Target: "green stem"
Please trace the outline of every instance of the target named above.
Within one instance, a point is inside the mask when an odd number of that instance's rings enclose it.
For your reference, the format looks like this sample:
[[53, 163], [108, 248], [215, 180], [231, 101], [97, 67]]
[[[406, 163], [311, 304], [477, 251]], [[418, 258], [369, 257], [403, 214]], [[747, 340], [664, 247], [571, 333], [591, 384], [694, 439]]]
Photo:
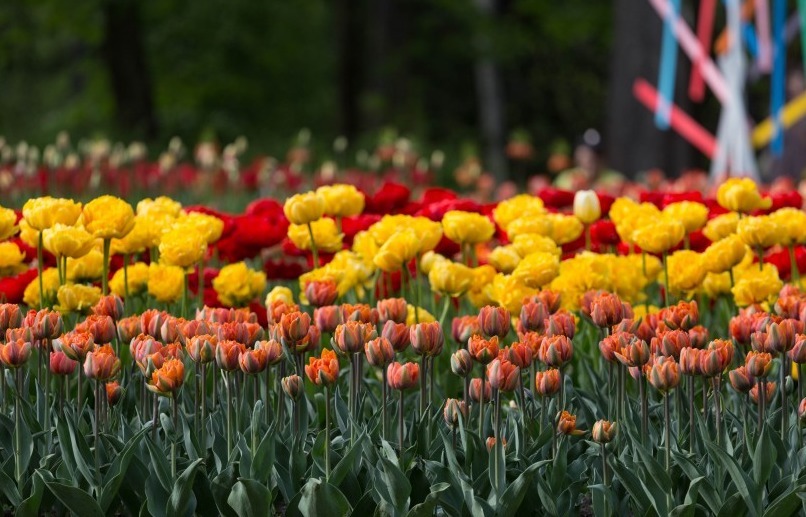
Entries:
[[307, 226], [311, 243], [311, 250], [312, 252], [314, 269], [318, 268], [320, 263], [319, 262], [318, 251], [315, 240], [314, 234], [311, 223], [308, 221]]
[[325, 474], [326, 480], [329, 480], [330, 472], [330, 418], [331, 420], [330, 411], [330, 397], [329, 388], [325, 386], [325, 452]]
[[502, 447], [500, 432], [500, 407], [501, 403], [500, 398], [500, 390], [496, 390], [495, 401], [495, 428], [494, 426], [495, 442], [494, 450], [495, 458], [494, 464], [496, 499], [496, 507], [498, 507], [500, 500], [502, 487], [499, 479], [500, 473], [499, 460], [501, 452], [501, 445]]
[[403, 441], [404, 437], [404, 391], [400, 389], [399, 394], [398, 417], [398, 431], [399, 453], [399, 462], [402, 466], [402, 464], [404, 445]]
[[604, 443], [600, 444], [603, 472], [602, 471], [603, 478], [603, 483], [606, 487], [609, 485], [608, 480], [607, 461], [606, 454], [606, 447]]
[[[671, 426], [669, 393], [667, 390], [664, 394], [664, 407], [665, 429], [665, 465], [668, 476], [671, 476], [670, 447], [670, 428]], [[671, 509], [671, 501], [672, 495], [671, 491], [667, 494], [668, 502], [667, 507]]]
[[793, 244], [790, 244], [788, 247], [791, 269], [791, 278], [794, 283], [799, 283], [800, 278], [800, 274], [799, 269], [797, 262]]
[[177, 477], [177, 439], [179, 434], [178, 423], [178, 407], [177, 401], [178, 393], [174, 393], [171, 398], [172, 404], [173, 429], [174, 435], [171, 441], [171, 470], [172, 480], [176, 481]]
[[226, 403], [227, 409], [227, 448], [228, 458], [231, 459], [232, 455], [232, 407], [231, 390], [232, 376], [228, 371], [225, 378], [225, 388], [227, 399]]
[[759, 261], [759, 271], [763, 271], [764, 255], [764, 251], [763, 247], [759, 246], [757, 248], [757, 254]]
[[485, 373], [482, 366], [481, 384], [481, 388], [479, 396], [479, 422], [478, 426], [479, 430], [479, 436], [482, 441], [484, 441], [483, 431], [484, 429], [484, 416], [485, 396], [484, 398], [485, 390]]
[[129, 255], [124, 253], [123, 260], [124, 289], [124, 314], [129, 314], [129, 310], [131, 306], [131, 302], [130, 297], [128, 279], [128, 269]]
[[669, 306], [671, 298], [669, 288], [668, 263], [667, 258], [667, 253], [663, 251], [662, 255], [662, 259], [664, 270], [664, 285], [665, 289], [664, 298], [664, 306]]
[[23, 484], [23, 476], [21, 460], [22, 454], [21, 414], [20, 413], [21, 409], [22, 385], [22, 369], [17, 367], [16, 376], [17, 391], [15, 401], [15, 407], [14, 411], [15, 415], [15, 462], [16, 478], [18, 489], [22, 492]]
[[103, 241], [103, 260], [102, 293], [105, 297], [108, 293], [108, 282], [109, 260], [111, 240], [110, 238], [104, 238]]
[[780, 374], [780, 379], [779, 386], [781, 394], [781, 409], [782, 407], [781, 416], [782, 414], [781, 423], [781, 439], [786, 447], [787, 444], [788, 418], [789, 414], [789, 410], [787, 402], [787, 397], [786, 382], [787, 370], [789, 366], [786, 356], [783, 353], [781, 357]]
[[181, 311], [180, 313], [183, 318], [187, 317], [188, 292], [188, 275], [186, 271], [183, 271], [183, 288], [181, 302]]
[[589, 224], [585, 224], [584, 227], [585, 248], [586, 252], [591, 250], [591, 228]]
[[420, 417], [421, 422], [425, 414], [426, 403], [427, 395], [427, 356], [423, 355], [421, 359], [420, 384]]
[[387, 440], [387, 401], [388, 395], [387, 374], [387, 370], [385, 366], [382, 369], [382, 432], [381, 436], [383, 440]]
[[37, 268], [38, 272], [39, 300], [39, 308], [40, 310], [44, 308], [44, 299], [43, 276], [43, 233], [44, 232], [40, 231], [38, 236], [37, 247]]
[[197, 267], [198, 272], [197, 274], [198, 278], [197, 285], [197, 304], [197, 309], [202, 309], [204, 305], [204, 293], [205, 283], [204, 279], [205, 263], [204, 257], [203, 256]]

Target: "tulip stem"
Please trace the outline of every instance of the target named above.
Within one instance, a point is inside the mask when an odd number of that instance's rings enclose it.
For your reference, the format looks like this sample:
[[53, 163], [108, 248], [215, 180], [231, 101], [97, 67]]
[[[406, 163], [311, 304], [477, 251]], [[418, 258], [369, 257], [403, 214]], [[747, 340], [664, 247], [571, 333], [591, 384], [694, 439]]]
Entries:
[[22, 368], [16, 368], [16, 391], [15, 406], [14, 410], [15, 418], [15, 462], [16, 478], [18, 489], [22, 492], [23, 485], [22, 476], [23, 478], [22, 466], [21, 462], [22, 456], [21, 417], [20, 413], [21, 409], [22, 385]]
[[799, 283], [800, 277], [799, 267], [797, 262], [794, 248], [794, 244], [789, 244], [788, 249], [791, 267], [791, 278], [794, 283]]
[[526, 438], [526, 404], [525, 389], [523, 381], [522, 374], [520, 374], [518, 378], [519, 390], [521, 402], [520, 410], [521, 418], [521, 447], [525, 446]]
[[204, 276], [205, 268], [205, 260], [203, 255], [202, 258], [197, 266], [197, 304], [196, 308], [200, 310], [204, 307], [204, 298], [205, 280]]
[[83, 410], [82, 387], [82, 378], [83, 366], [80, 361], [78, 366], [77, 395], [77, 404], [78, 410], [76, 416], [76, 426], [80, 422]]
[[105, 297], [108, 293], [108, 283], [109, 261], [111, 238], [103, 238], [103, 248], [102, 289], [102, 293]]
[[226, 404], [227, 414], [227, 449], [228, 459], [230, 459], [232, 455], [232, 407], [231, 390], [230, 385], [232, 381], [231, 374], [227, 372], [225, 375], [224, 381], [227, 400]]
[[479, 396], [479, 436], [482, 441], [484, 440], [483, 431], [484, 433], [484, 422], [485, 390], [485, 376], [484, 371], [482, 371], [481, 380], [481, 388]]
[[759, 261], [759, 271], [763, 271], [764, 255], [764, 251], [763, 247], [759, 246], [757, 248], [757, 254]]
[[325, 401], [325, 476], [326, 480], [329, 480], [330, 472], [330, 419], [331, 419], [330, 412], [330, 396], [329, 389], [326, 385], [324, 389]]
[[[619, 407], [617, 412], [619, 420], [625, 419], [625, 387], [626, 383], [625, 378], [625, 373], [626, 367], [622, 365], [618, 365], [618, 391], [619, 395], [618, 400]], [[561, 371], [561, 381], [563, 380]], [[562, 406], [561, 410], [565, 408]]]
[[[717, 445], [721, 445], [722, 425], [722, 418], [721, 395], [721, 380], [720, 376], [714, 377], [713, 382], [714, 401], [715, 409], [715, 417], [716, 431], [717, 435], [716, 440]], [[783, 414], [787, 414], [785, 410]]]
[[307, 226], [311, 243], [311, 248], [313, 260], [313, 265], [315, 269], [319, 267], [319, 260], [318, 251], [315, 240], [314, 234], [311, 223], [308, 221]]
[[398, 418], [398, 431], [399, 453], [399, 462], [402, 466], [404, 443], [403, 444], [404, 437], [404, 392], [401, 388], [399, 391]]
[[421, 421], [425, 414], [426, 403], [427, 397], [427, 366], [428, 364], [426, 355], [423, 355], [421, 359], [420, 384], [420, 415]]
[[785, 354], [782, 354], [780, 368], [780, 379], [779, 386], [781, 394], [781, 409], [782, 407], [781, 416], [782, 414], [781, 423], [781, 439], [786, 447], [787, 444], [787, 436], [789, 410], [787, 400], [786, 380], [787, 370], [790, 366]]
[[[665, 465], [668, 476], [671, 476], [670, 449], [671, 447], [670, 426], [671, 428], [670, 409], [670, 398], [669, 393], [667, 390], [664, 394], [664, 407], [665, 429]], [[668, 502], [667, 507], [671, 509], [671, 501], [672, 495], [671, 491], [667, 494]]]
[[499, 479], [500, 473], [500, 468], [499, 463], [501, 451], [500, 420], [500, 411], [501, 407], [500, 393], [500, 389], [495, 389], [495, 425], [494, 430], [495, 440], [494, 451], [495, 459], [494, 464], [496, 499], [496, 508], [499, 505], [502, 487]]
[[646, 385], [647, 381], [645, 376], [641, 375], [639, 382], [639, 387], [641, 402], [641, 438], [642, 444], [645, 444], [648, 439], [648, 401]]
[[669, 288], [669, 279], [668, 268], [667, 253], [663, 251], [662, 255], [662, 259], [664, 270], [664, 296], [663, 298], [664, 304], [667, 308], [670, 304], [670, 300], [671, 298]]
[[280, 396], [281, 390], [281, 379], [285, 377], [286, 371], [286, 363], [284, 358], [280, 363], [279, 367], [280, 369], [279, 373], [276, 377], [277, 409], [277, 417], [278, 426], [282, 426], [284, 422], [284, 418], [285, 406], [284, 401], [282, 396]]
[[45, 352], [45, 393], [44, 391], [45, 401], [44, 405], [45, 409], [45, 430], [47, 439], [46, 440], [49, 448], [51, 441], [50, 410], [51, 412], [50, 397], [50, 386], [51, 382], [50, 375], [50, 346], [51, 348], [50, 340], [46, 338], [42, 340], [42, 346]]
[[388, 395], [387, 372], [387, 368], [383, 366], [382, 371], [382, 432], [381, 436], [384, 441], [387, 437], [387, 401]]
[[758, 423], [757, 425], [758, 435], [760, 435], [765, 418], [766, 393], [763, 378], [759, 378], [757, 382], [758, 402]]
[[157, 424], [159, 408], [159, 402], [157, 394], [153, 394], [152, 405], [152, 440], [156, 440], [157, 432]]
[[181, 302], [181, 309], [180, 313], [181, 317], [186, 318], [187, 316], [188, 294], [188, 275], [186, 271], [183, 271], [183, 288]]
[[606, 454], [606, 448], [605, 443], [601, 443], [600, 446], [601, 450], [602, 462], [602, 468], [603, 483], [606, 487], [609, 485], [608, 480], [607, 459]]
[[264, 422], [268, 427], [269, 423], [269, 411], [270, 397], [271, 375], [271, 366], [266, 366], [265, 383], [265, 405]]
[[586, 252], [591, 250], [591, 225], [589, 224], [585, 224], [584, 227], [585, 248]]
[[695, 391], [694, 376], [689, 374], [687, 382], [688, 386], [689, 412], [689, 451], [692, 455], [694, 451], [695, 434], [696, 435], [694, 427], [694, 414], [695, 410], [694, 399]]
[[38, 236], [37, 245], [37, 265], [38, 275], [39, 297], [39, 308], [41, 311], [44, 307], [43, 269], [43, 233], [40, 229]]
[[199, 430], [200, 436], [200, 444], [203, 450], [206, 448], [206, 379], [207, 365], [202, 363], [201, 368], [201, 389], [200, 393], [201, 405], [201, 426]]
[[178, 392], [174, 392], [171, 397], [173, 424], [173, 436], [171, 440], [171, 470], [172, 480], [176, 481], [177, 475], [177, 461], [176, 457], [177, 449], [177, 441], [179, 433], [178, 425], [179, 421], [178, 416], [178, 406], [177, 402]]
[[94, 446], [94, 457], [95, 467], [96, 485], [100, 491], [101, 485], [100, 462], [100, 445], [99, 436], [100, 416], [101, 412], [100, 405], [100, 383], [97, 379], [95, 382], [94, 397], [94, 420], [93, 424]]
[[124, 286], [124, 315], [129, 314], [130, 304], [130, 297], [128, 279], [128, 270], [129, 254], [123, 254], [123, 264]]

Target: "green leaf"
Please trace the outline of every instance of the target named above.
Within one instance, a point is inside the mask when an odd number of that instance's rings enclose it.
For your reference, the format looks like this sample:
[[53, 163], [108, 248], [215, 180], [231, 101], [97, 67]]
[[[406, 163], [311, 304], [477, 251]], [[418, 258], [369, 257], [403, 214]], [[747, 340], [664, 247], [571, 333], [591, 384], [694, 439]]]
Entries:
[[[8, 476], [4, 470], [0, 469], [0, 490], [3, 494], [13, 506], [19, 505], [22, 499], [22, 496], [19, 491], [16, 483], [12, 478]], [[8, 460], [12, 465], [14, 460], [13, 455], [9, 455]]]
[[41, 477], [35, 474], [32, 478], [32, 490], [31, 495], [16, 506], [15, 515], [17, 517], [37, 517], [40, 515], [39, 511], [44, 492], [44, 483]]
[[514, 516], [518, 510], [525, 496], [527, 491], [532, 485], [532, 480], [536, 472], [546, 461], [533, 464], [521, 473], [512, 484], [508, 486], [501, 498], [497, 515], [503, 517]]
[[130, 438], [124, 449], [115, 458], [106, 474], [99, 502], [101, 508], [104, 512], [108, 511], [115, 498], [122, 483], [126, 473], [133, 454], [141, 439], [148, 430], [144, 428], [139, 431], [134, 437]]
[[806, 485], [798, 485], [788, 492], [779, 497], [768, 506], [764, 513], [764, 517], [773, 517], [789, 515], [794, 515], [802, 504], [802, 501], [800, 496], [806, 489]]
[[233, 486], [236, 483], [234, 471], [232, 466], [229, 466], [217, 475], [212, 481], [210, 488], [218, 510], [224, 517], [236, 517], [236, 514], [228, 502], [228, 498]]
[[63, 450], [69, 442], [72, 447], [72, 458], [74, 459], [76, 468], [90, 485], [95, 484], [95, 479], [88, 465], [95, 463], [89, 447], [83, 437], [76, 432], [72, 419], [66, 421], [69, 431], [68, 442], [61, 445]]
[[104, 513], [93, 498], [89, 494], [78, 488], [49, 480], [38, 471], [36, 472], [50, 491], [72, 513], [81, 517], [104, 517]]
[[168, 491], [164, 488], [158, 478], [152, 471], [146, 480], [145, 487], [146, 504], [149, 516], [158, 517], [165, 516], [166, 507], [168, 503], [169, 495]]
[[323, 480], [312, 478], [303, 486], [298, 508], [301, 514], [305, 517], [342, 517], [349, 514], [352, 509], [348, 501], [341, 491], [336, 487]]
[[363, 431], [356, 440], [354, 445], [350, 449], [342, 458], [331, 472], [329, 482], [335, 485], [340, 485], [346, 474], [350, 472], [355, 473], [358, 460], [361, 456], [361, 452], [363, 448], [363, 443], [367, 438], [367, 432]]
[[272, 467], [275, 462], [276, 423], [273, 423], [265, 434], [261, 440], [253, 457], [252, 466], [253, 477], [258, 481], [262, 483], [266, 483], [271, 475]]
[[[771, 439], [769, 427], [764, 425], [753, 455], [753, 478], [756, 484], [757, 490], [762, 490], [770, 476], [777, 459], [777, 451]], [[762, 496], [761, 492], [757, 491], [755, 495], [758, 499]]]
[[709, 440], [704, 440], [709, 452], [721, 465], [730, 475], [738, 492], [744, 500], [746, 505], [753, 515], [759, 515], [761, 506], [761, 498], [753, 496], [757, 493], [757, 489], [752, 480], [750, 480], [742, 470], [736, 461], [715, 444]]
[[188, 466], [182, 474], [178, 477], [173, 489], [166, 509], [166, 513], [169, 517], [178, 516], [192, 515], [195, 508], [196, 503], [192, 488], [195, 477], [199, 467], [202, 463], [203, 459], [197, 459]]
[[170, 468], [166, 454], [158, 448], [154, 441], [149, 438], [145, 440], [151, 460], [150, 471], [157, 476], [156, 477], [166, 492], [172, 491], [173, 481], [171, 478]]
[[440, 499], [441, 494], [451, 486], [447, 483], [437, 483], [431, 487], [431, 491], [423, 502], [415, 506], [407, 513], [407, 517], [428, 517], [433, 516], [436, 506]]
[[264, 485], [256, 481], [248, 479], [241, 479], [233, 487], [227, 501], [239, 517], [257, 517], [265, 515], [270, 507], [272, 498], [271, 493]]
[[634, 473], [623, 465], [622, 463], [612, 456], [609, 459], [608, 464], [631, 496], [638, 507], [639, 513], [646, 514], [653, 505], [647, 496], [646, 492], [646, 488]]

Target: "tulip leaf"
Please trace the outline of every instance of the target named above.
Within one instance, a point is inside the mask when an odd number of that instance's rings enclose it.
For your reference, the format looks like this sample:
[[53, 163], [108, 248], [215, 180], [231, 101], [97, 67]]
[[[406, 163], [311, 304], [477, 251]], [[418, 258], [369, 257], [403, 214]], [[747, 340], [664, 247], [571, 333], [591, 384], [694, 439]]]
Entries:
[[257, 517], [266, 515], [271, 503], [271, 492], [262, 484], [256, 481], [248, 479], [240, 479], [233, 487], [227, 501], [239, 517]]
[[[0, 469], [0, 490], [3, 494], [13, 506], [18, 505], [22, 499], [22, 496], [19, 491], [16, 482], [4, 471]], [[13, 454], [8, 459], [9, 463], [13, 466]]]
[[754, 516], [760, 514], [761, 498], [753, 495], [757, 493], [756, 485], [749, 479], [735, 460], [714, 443], [706, 439], [705, 442], [710, 454], [728, 472], [738, 492], [744, 500]]
[[195, 477], [199, 468], [202, 463], [202, 459], [198, 459], [193, 462], [180, 474], [175, 483], [166, 508], [166, 515], [173, 517], [192, 515], [195, 509], [196, 504], [196, 500], [192, 489]]
[[100, 506], [103, 511], [107, 512], [114, 501], [127, 470], [133, 454], [141, 439], [147, 431], [147, 429], [141, 429], [136, 435], [129, 439], [124, 449], [117, 454], [105, 476], [104, 484], [99, 501]]
[[543, 464], [541, 461], [532, 465], [525, 470], [517, 477], [513, 483], [508, 486], [501, 497], [497, 515], [500, 516], [514, 516], [519, 508], [525, 496], [527, 491], [532, 485], [532, 480], [536, 472]]
[[768, 505], [763, 515], [771, 517], [786, 515], [794, 515], [799, 507], [803, 504], [801, 496], [806, 490], [806, 485], [799, 485], [782, 495]]
[[431, 491], [423, 502], [414, 506], [407, 514], [407, 517], [428, 517], [434, 515], [435, 508], [440, 499], [442, 493], [451, 487], [449, 483], [437, 483], [431, 487]]
[[148, 477], [145, 484], [145, 492], [147, 507], [149, 514], [155, 517], [161, 517], [166, 515], [166, 508], [170, 494], [162, 485], [158, 478], [152, 473]]
[[167, 492], [172, 489], [173, 482], [170, 473], [170, 467], [165, 453], [159, 449], [155, 443], [149, 437], [145, 442], [149, 452], [151, 460], [152, 473], [156, 475], [157, 479], [165, 490]]
[[32, 488], [31, 495], [16, 506], [15, 513], [15, 517], [38, 517], [40, 514], [39, 510], [44, 493], [44, 482], [41, 476], [35, 474], [32, 478]]
[[221, 515], [228, 517], [235, 517], [236, 513], [228, 503], [228, 498], [233, 486], [235, 485], [236, 481], [233, 467], [231, 465], [221, 472], [212, 480], [210, 488], [217, 508]]
[[741, 494], [736, 493], [727, 498], [717, 514], [717, 517], [732, 517], [745, 514], [746, 506], [742, 499]]
[[698, 490], [698, 495], [703, 498], [712, 513], [717, 513], [722, 506], [722, 502], [714, 489], [710, 480], [702, 475], [686, 456], [676, 451], [672, 451], [672, 456], [674, 457], [676, 466], [682, 469], [682, 470], [690, 480], [692, 486], [697, 482]]
[[608, 463], [612, 470], [617, 476], [637, 505], [640, 513], [645, 514], [653, 506], [647, 495], [647, 489], [636, 475], [622, 463], [615, 458], [611, 456]]
[[93, 463], [93, 458], [88, 445], [84, 439], [83, 435], [77, 434], [72, 419], [65, 420], [69, 430], [68, 440], [72, 447], [72, 457], [78, 470], [89, 484], [95, 484], [95, 479], [88, 465]]
[[253, 477], [259, 482], [264, 483], [269, 479], [275, 459], [276, 422], [272, 424], [262, 438], [254, 455], [252, 465]]
[[[376, 472], [376, 481], [383, 487], [379, 494], [391, 505], [392, 505], [397, 513], [405, 513], [411, 492], [411, 485], [407, 477], [395, 463], [381, 456], [380, 461], [380, 467]], [[376, 485], [376, 490], [382, 488]]]
[[363, 444], [367, 437], [366, 432], [362, 432], [360, 436], [356, 440], [354, 444], [338, 463], [332, 471], [329, 480], [329, 482], [335, 485], [339, 486], [348, 472], [355, 472], [357, 465], [357, 463], [361, 456], [360, 454], [363, 449]]
[[[771, 439], [769, 427], [764, 425], [752, 457], [753, 461], [753, 479], [757, 485], [757, 490], [762, 490], [770, 476], [777, 459], [777, 451]], [[754, 495], [759, 499], [762, 494], [757, 491]]]
[[68, 510], [77, 515], [84, 517], [104, 517], [104, 513], [93, 498], [84, 490], [48, 479], [40, 473], [42, 471], [36, 471], [48, 489]]
[[336, 487], [321, 479], [311, 478], [307, 482], [303, 487], [301, 491], [298, 508], [300, 513], [305, 517], [341, 517], [349, 514], [352, 509], [348, 501], [342, 492]]

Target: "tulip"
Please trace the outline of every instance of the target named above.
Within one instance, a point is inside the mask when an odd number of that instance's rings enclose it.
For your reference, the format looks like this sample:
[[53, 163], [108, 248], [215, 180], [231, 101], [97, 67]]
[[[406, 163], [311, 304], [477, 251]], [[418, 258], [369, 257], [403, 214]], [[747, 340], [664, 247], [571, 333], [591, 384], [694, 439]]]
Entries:
[[796, 334], [803, 331], [803, 323], [797, 320], [791, 319], [785, 319], [779, 322], [774, 322], [768, 325], [767, 329], [768, 339], [768, 347], [778, 353], [786, 353], [794, 347]]
[[338, 296], [337, 284], [332, 280], [323, 280], [321, 281], [312, 281], [307, 283], [305, 287], [305, 296], [314, 307], [320, 307], [332, 305]]
[[772, 357], [770, 353], [764, 352], [749, 351], [746, 356], [745, 361], [745, 365], [749, 374], [756, 378], [763, 378], [768, 375], [772, 368]]
[[358, 321], [364, 323], [376, 325], [378, 321], [378, 311], [365, 304], [341, 304], [343, 322], [344, 321]]
[[510, 313], [505, 307], [500, 307], [488, 306], [482, 308], [479, 313], [479, 325], [483, 334], [490, 337], [495, 336], [503, 338], [509, 333], [510, 325]]
[[617, 424], [606, 420], [599, 420], [594, 425], [591, 432], [591, 437], [594, 442], [604, 444], [611, 442], [615, 437], [617, 433]]
[[123, 394], [123, 389], [117, 381], [113, 381], [113, 382], [105, 384], [105, 389], [107, 398], [107, 402], [110, 407], [116, 406], [120, 400]]
[[653, 338], [653, 348], [655, 352], [661, 355], [673, 358], [678, 361], [682, 349], [691, 346], [690, 338], [688, 332], [681, 330], [672, 330], [667, 332], [661, 337]]
[[388, 321], [392, 321], [396, 323], [405, 323], [408, 312], [406, 299], [400, 298], [388, 298], [390, 299], [379, 300], [377, 303], [377, 309], [379, 321], [384, 324]]
[[551, 315], [545, 324], [546, 330], [546, 336], [556, 336], [561, 335], [573, 340], [574, 334], [575, 336], [576, 324], [573, 315], [566, 311], [560, 311]]
[[627, 331], [617, 330], [611, 334], [599, 341], [599, 346], [600, 352], [603, 358], [606, 361], [613, 364], [619, 360], [615, 355], [621, 351], [620, 335]]
[[546, 336], [541, 344], [539, 356], [542, 362], [551, 367], [561, 367], [571, 360], [573, 353], [573, 344], [570, 338], [563, 335]]
[[123, 301], [118, 295], [112, 294], [101, 297], [101, 298], [92, 309], [93, 314], [101, 316], [109, 316], [115, 321], [120, 320], [124, 313]]
[[395, 352], [390, 342], [386, 338], [380, 337], [368, 341], [365, 345], [365, 352], [368, 362], [373, 366], [384, 368], [388, 364], [394, 359], [394, 354]]
[[547, 370], [536, 372], [535, 377], [535, 388], [538, 395], [545, 397], [551, 397], [559, 391], [562, 380], [559, 369], [551, 368]]
[[49, 339], [48, 340], [54, 339], [62, 335], [64, 326], [62, 317], [59, 313], [48, 309], [44, 309], [34, 313], [34, 318], [31, 327], [35, 340]]
[[[486, 403], [490, 401], [492, 397], [492, 391], [489, 384], [483, 384], [481, 378], [475, 378], [470, 380], [469, 391], [469, 396], [471, 401], [476, 404], [481, 403]], [[483, 394], [483, 400], [481, 399]]]
[[468, 342], [468, 350], [470, 353], [474, 360], [484, 365], [488, 364], [499, 356], [498, 336], [494, 336], [488, 340], [485, 340], [481, 335], [473, 335]]
[[679, 360], [679, 367], [682, 374], [691, 376], [703, 374], [702, 367], [701, 357], [704, 351], [696, 348], [689, 347], [681, 349]]
[[4, 344], [0, 344], [0, 361], [5, 367], [13, 369], [18, 368], [26, 363], [30, 356], [32, 347], [31, 341], [23, 341], [21, 338], [16, 340], [9, 340]]
[[741, 366], [734, 369], [729, 372], [729, 379], [732, 386], [737, 392], [746, 394], [750, 392], [752, 388], [756, 385], [756, 378], [749, 373], [746, 366]]
[[680, 375], [678, 363], [673, 358], [669, 357], [659, 356], [651, 366], [648, 376], [650, 384], [659, 391], [665, 393], [678, 386], [680, 379]]
[[286, 345], [290, 348], [307, 336], [309, 328], [311, 324], [311, 319], [309, 314], [301, 312], [292, 312], [283, 315], [280, 320], [280, 325], [281, 335]]
[[659, 319], [664, 322], [666, 326], [673, 330], [678, 329], [687, 331], [697, 325], [699, 318], [698, 306], [696, 301], [687, 302], [682, 301], [677, 304], [663, 309], [659, 314]]
[[20, 305], [8, 303], [0, 304], [0, 334], [5, 334], [7, 329], [20, 327], [22, 321], [22, 313], [20, 310]]
[[377, 335], [374, 325], [370, 324], [366, 324], [355, 320], [351, 320], [341, 324], [336, 329], [333, 338], [334, 347], [345, 354], [357, 354], [363, 351], [366, 343], [375, 338]]
[[590, 316], [595, 325], [601, 328], [609, 328], [621, 322], [624, 318], [624, 305], [617, 295], [609, 293], [604, 293], [597, 296], [592, 300]]
[[98, 381], [106, 381], [116, 376], [121, 367], [120, 359], [115, 355], [114, 351], [110, 345], [104, 345], [99, 347], [94, 351], [88, 353], [84, 361], [84, 373], [87, 378], [94, 379]]
[[479, 323], [478, 316], [474, 315], [465, 316], [455, 317], [452, 321], [451, 330], [453, 340], [459, 345], [466, 346], [471, 336], [482, 333]]
[[78, 362], [71, 359], [61, 351], [57, 351], [50, 354], [49, 368], [52, 374], [59, 375], [69, 375], [75, 372]]
[[267, 361], [268, 355], [267, 351], [262, 348], [257, 347], [253, 349], [247, 349], [242, 352], [239, 357], [239, 364], [241, 371], [247, 374], [257, 374], [264, 371], [267, 367], [268, 363]]
[[181, 331], [181, 326], [185, 320], [182, 318], [177, 318], [170, 315], [163, 323], [160, 329], [160, 336], [163, 342], [169, 343], [176, 342], [180, 342], [184, 343], [184, 336]]
[[75, 331], [71, 331], [54, 340], [53, 345], [55, 350], [63, 352], [70, 359], [82, 362], [89, 351], [93, 348], [94, 344], [93, 336], [89, 332]]
[[533, 358], [532, 350], [528, 345], [516, 342], [511, 345], [507, 350], [507, 359], [523, 370], [531, 366]]
[[142, 332], [150, 335], [155, 338], [160, 338], [161, 328], [164, 321], [168, 314], [154, 309], [150, 309], [143, 312], [140, 317], [141, 319], [141, 326]]
[[698, 325], [693, 327], [688, 331], [691, 347], [701, 349], [705, 347], [709, 340], [709, 331], [704, 326]]
[[275, 300], [267, 305], [267, 318], [269, 323], [280, 323], [282, 316], [289, 313], [299, 312], [299, 306], [295, 304], [287, 302], [283, 300]]
[[281, 379], [281, 385], [283, 390], [292, 401], [297, 401], [301, 395], [303, 388], [302, 378], [298, 375], [294, 375], [286, 376]]
[[403, 352], [410, 345], [410, 331], [409, 326], [404, 323], [396, 323], [390, 320], [385, 323], [382, 328], [381, 336], [388, 340], [396, 352]]
[[576, 416], [564, 410], [558, 415], [557, 426], [557, 433], [565, 435], [576, 435], [576, 436], [584, 434], [583, 431], [576, 429]]
[[188, 339], [194, 336], [214, 334], [211, 324], [203, 320], [179, 320], [180, 332], [185, 339]]
[[336, 355], [333, 351], [325, 349], [319, 358], [311, 357], [309, 360], [309, 364], [305, 366], [305, 371], [310, 381], [319, 386], [330, 386], [334, 384], [338, 378], [339, 370], [339, 363]]
[[651, 353], [650, 348], [646, 342], [634, 335], [626, 333], [613, 334], [617, 337], [619, 345], [619, 352], [614, 352], [614, 356], [624, 365], [630, 367], [639, 367], [649, 362]]
[[268, 366], [272, 366], [281, 362], [284, 356], [284, 352], [281, 344], [274, 339], [266, 341], [260, 341], [255, 344], [255, 348], [260, 348], [266, 351], [266, 360]]
[[389, 387], [396, 390], [406, 390], [416, 386], [420, 377], [420, 369], [418, 364], [410, 362], [406, 363], [392, 362], [387, 366], [387, 374]]
[[160, 351], [163, 347], [162, 343], [149, 336], [144, 334], [140, 334], [131, 340], [129, 348], [132, 358], [139, 364], [144, 362], [147, 356]]
[[518, 380], [520, 376], [520, 369], [509, 361], [505, 359], [496, 359], [487, 365], [487, 378], [492, 389], [508, 392], [512, 392], [517, 386]]
[[[488, 452], [491, 452], [495, 446], [497, 442], [496, 438], [494, 437], [488, 437], [485, 443], [487, 448]], [[506, 439], [502, 437], [501, 439], [502, 449], [506, 449], [507, 444], [507, 440]]]
[[142, 332], [140, 316], [132, 316], [130, 317], [124, 318], [118, 321], [117, 326], [117, 331], [120, 338], [121, 342], [126, 343], [131, 342], [131, 340]]
[[285, 216], [291, 224], [305, 225], [318, 220], [323, 216], [325, 208], [324, 198], [319, 194], [315, 192], [306, 192], [308, 193], [297, 194], [291, 197], [286, 200], [283, 208]]
[[760, 406], [765, 406], [769, 404], [774, 397], [775, 391], [777, 387], [777, 383], [773, 382], [764, 382], [763, 385], [764, 386], [762, 392], [766, 395], [762, 400], [759, 396], [760, 391], [759, 388], [759, 384], [757, 384], [753, 387], [749, 393], [752, 401]]
[[314, 311], [314, 322], [321, 332], [333, 333], [339, 324], [343, 323], [342, 316], [342, 312], [340, 306], [330, 305], [329, 306], [317, 307]]
[[529, 301], [522, 306], [520, 314], [520, 322], [524, 330], [538, 332], [542, 332], [545, 328], [545, 324], [550, 315], [548, 309], [545, 304], [538, 300], [536, 301]]
[[112, 318], [108, 316], [100, 315], [90, 315], [82, 322], [77, 325], [75, 331], [86, 331], [91, 333], [96, 344], [105, 344], [110, 343], [116, 338], [116, 327]]
[[445, 423], [452, 428], [456, 428], [459, 424], [461, 415], [462, 422], [466, 420], [468, 415], [468, 409], [466, 403], [463, 401], [458, 399], [449, 398], [446, 401], [443, 413]]
[[453, 373], [461, 377], [466, 377], [471, 373], [473, 366], [473, 359], [470, 353], [465, 349], [460, 349], [451, 355], [451, 369]]
[[410, 327], [410, 339], [412, 347], [417, 354], [426, 357], [432, 357], [440, 354], [444, 344], [444, 337], [441, 326], [438, 322], [416, 324]]
[[601, 216], [601, 208], [598, 196], [593, 190], [582, 190], [575, 193], [573, 204], [573, 214], [583, 223], [588, 225], [598, 220]]
[[242, 343], [230, 340], [224, 340], [219, 342], [215, 350], [215, 355], [217, 366], [227, 372], [231, 372], [239, 368], [239, 355], [247, 349]]

